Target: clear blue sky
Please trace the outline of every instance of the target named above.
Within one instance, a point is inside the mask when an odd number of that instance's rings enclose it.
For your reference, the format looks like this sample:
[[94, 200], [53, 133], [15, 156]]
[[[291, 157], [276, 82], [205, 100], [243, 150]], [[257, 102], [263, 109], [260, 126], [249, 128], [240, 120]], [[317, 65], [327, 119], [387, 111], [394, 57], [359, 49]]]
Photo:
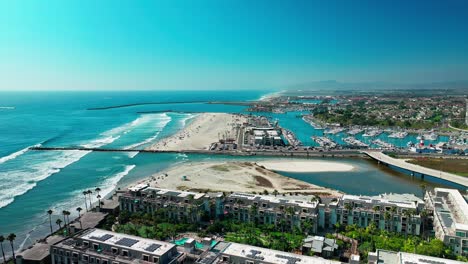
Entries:
[[0, 2], [0, 90], [34, 89], [257, 89], [277, 88], [310, 81], [331, 80], [350, 82], [382, 81], [401, 82], [422, 82], [466, 80], [468, 75], [468, 1], [462, 0], [387, 0], [370, 1], [350, 0], [297, 1], [289, 0], [188, 0], [184, 1], [172, 0], [163, 1], [73, 0], [18, 0]]

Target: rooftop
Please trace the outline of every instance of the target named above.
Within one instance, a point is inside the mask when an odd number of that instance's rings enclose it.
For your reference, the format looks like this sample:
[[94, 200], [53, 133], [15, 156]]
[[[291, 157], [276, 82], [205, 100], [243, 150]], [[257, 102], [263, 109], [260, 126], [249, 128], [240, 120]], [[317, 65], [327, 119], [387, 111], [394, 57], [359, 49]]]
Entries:
[[425, 202], [418, 197], [412, 194], [395, 194], [392, 193], [388, 194], [382, 194], [375, 196], [369, 196], [351, 195], [345, 194], [342, 198], [344, 201], [347, 200], [361, 201], [361, 202], [369, 204], [375, 204], [382, 203], [387, 204], [394, 205], [401, 208], [416, 209], [418, 204], [422, 204]]
[[142, 252], [146, 252], [158, 255], [162, 255], [174, 247], [176, 247], [176, 245], [170, 243], [128, 235], [122, 234], [100, 229], [90, 229], [77, 237], [89, 241], [94, 241], [100, 243], [117, 246], [121, 248], [126, 248]]
[[277, 204], [294, 205], [302, 207], [315, 208], [317, 207], [318, 203], [319, 202], [311, 202], [305, 199], [310, 199], [310, 195], [306, 198], [304, 198], [294, 197], [294, 199], [283, 196], [277, 196], [261, 195], [242, 193], [234, 193], [229, 196], [230, 198], [234, 198], [245, 199], [254, 201], [263, 202], [261, 201]]
[[376, 263], [387, 264], [458, 264], [464, 262], [453, 260], [440, 258], [428, 256], [409, 253], [403, 252], [396, 252], [384, 250], [377, 250], [378, 262]]
[[192, 192], [184, 191], [180, 191], [165, 189], [156, 188], [152, 187], [149, 187], [145, 189], [145, 192], [152, 192], [152, 191], [156, 192], [157, 195], [163, 195], [182, 198], [193, 196], [193, 199], [197, 199], [201, 198], [206, 195], [204, 193]]
[[257, 247], [241, 244], [234, 243], [230, 243], [224, 250], [222, 253], [227, 255], [259, 260], [263, 263], [288, 264], [295, 264], [293, 263], [302, 264], [326, 264], [339, 263], [341, 262], [316, 257], [300, 255], [291, 253], [268, 249]]

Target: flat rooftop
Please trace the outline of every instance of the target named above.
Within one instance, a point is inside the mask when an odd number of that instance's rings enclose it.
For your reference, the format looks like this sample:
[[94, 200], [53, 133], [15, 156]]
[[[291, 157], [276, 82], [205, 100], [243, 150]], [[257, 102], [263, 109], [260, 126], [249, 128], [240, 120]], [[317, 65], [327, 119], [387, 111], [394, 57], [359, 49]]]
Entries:
[[370, 205], [373, 204], [377, 204], [381, 203], [385, 204], [394, 205], [401, 208], [416, 209], [418, 204], [424, 203], [424, 201], [418, 197], [412, 194], [397, 194], [391, 193], [389, 194], [382, 194], [375, 196], [371, 196], [349, 195], [347, 194], [343, 195], [342, 200], [346, 201], [347, 200], [359, 201]]
[[152, 192], [152, 191], [156, 192], [157, 195], [163, 195], [170, 196], [174, 197], [185, 198], [189, 196], [193, 196], [193, 199], [198, 199], [203, 197], [206, 195], [203, 193], [193, 192], [183, 191], [173, 190], [156, 188], [152, 187], [149, 187], [144, 190], [146, 192]]
[[300, 207], [315, 208], [317, 207], [318, 203], [319, 202], [310, 202], [311, 197], [309, 195], [307, 198], [305, 197], [298, 198], [300, 197], [288, 198], [287, 196], [283, 196], [279, 195], [277, 197], [273, 196], [265, 195], [260, 195], [244, 193], [234, 193], [230, 195], [229, 194], [229, 198], [235, 198], [244, 199], [261, 202], [267, 202], [276, 204], [295, 205]]
[[99, 243], [115, 246], [122, 248], [129, 248], [127, 249], [158, 255], [163, 255], [170, 250], [177, 246], [171, 243], [149, 239], [123, 234], [113, 232], [105, 230], [99, 229], [91, 229], [86, 231], [78, 237], [84, 240], [93, 241]]
[[377, 250], [378, 258], [378, 263], [385, 264], [459, 264], [464, 262], [453, 260], [440, 258], [429, 256], [415, 254], [403, 252], [398, 252], [383, 250]]
[[337, 261], [329, 260], [317, 257], [307, 256], [274, 250], [241, 244], [235, 243], [230, 243], [222, 252], [222, 254], [239, 257], [260, 260], [261, 263], [293, 264], [331, 264], [342, 263]]

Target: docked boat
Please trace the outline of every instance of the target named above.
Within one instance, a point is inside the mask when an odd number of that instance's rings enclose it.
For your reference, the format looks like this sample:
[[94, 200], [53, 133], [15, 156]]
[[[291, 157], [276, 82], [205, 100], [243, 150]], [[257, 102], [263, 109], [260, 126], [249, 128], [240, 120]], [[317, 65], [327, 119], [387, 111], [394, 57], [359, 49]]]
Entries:
[[409, 134], [405, 131], [401, 131], [403, 132], [395, 132], [389, 135], [388, 137], [391, 138], [396, 138], [400, 139], [404, 138]]
[[379, 139], [377, 139], [372, 141], [372, 144], [374, 144], [382, 148], [388, 149], [392, 149], [396, 147], [394, 145], [383, 141]]
[[312, 136], [311, 138], [318, 144], [322, 147], [327, 148], [333, 148], [337, 147], [338, 144], [332, 140], [326, 137]]
[[353, 128], [355, 129], [350, 129], [347, 133], [347, 134], [352, 135], [353, 135], [353, 136], [358, 134], [362, 132], [364, 130], [359, 128]]
[[347, 137], [343, 139], [344, 142], [351, 146], [361, 148], [365, 148], [369, 147], [369, 145], [361, 141], [360, 141], [353, 137]]
[[434, 141], [438, 139], [438, 135], [432, 132], [433, 133], [425, 134], [423, 136], [425, 140]]
[[375, 137], [381, 134], [382, 133], [384, 132], [381, 130], [376, 129], [374, 130], [370, 130], [363, 134], [363, 137]]

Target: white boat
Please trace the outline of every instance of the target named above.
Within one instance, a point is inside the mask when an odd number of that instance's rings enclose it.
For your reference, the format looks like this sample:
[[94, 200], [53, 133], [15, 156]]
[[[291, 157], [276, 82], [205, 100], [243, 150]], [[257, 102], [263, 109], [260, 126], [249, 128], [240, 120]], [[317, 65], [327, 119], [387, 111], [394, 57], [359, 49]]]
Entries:
[[379, 135], [384, 131], [380, 130], [370, 130], [368, 131], [361, 136], [365, 137], [374, 137]]
[[405, 131], [401, 132], [397, 132], [393, 133], [388, 136], [390, 138], [397, 138], [401, 139], [406, 137], [409, 134]]
[[438, 135], [432, 132], [433, 133], [425, 134], [424, 133], [423, 137], [425, 140], [434, 141], [438, 139]]

